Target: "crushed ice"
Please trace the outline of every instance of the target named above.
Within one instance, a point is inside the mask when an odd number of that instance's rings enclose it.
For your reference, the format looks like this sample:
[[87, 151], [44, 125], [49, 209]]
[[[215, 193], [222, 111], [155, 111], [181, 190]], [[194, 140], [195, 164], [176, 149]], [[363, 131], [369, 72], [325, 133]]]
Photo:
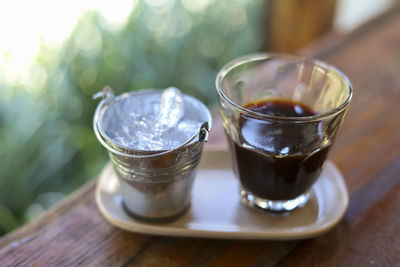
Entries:
[[141, 94], [132, 96], [128, 96], [108, 107], [100, 121], [100, 126], [108, 137], [118, 144], [136, 150], [167, 150], [172, 149], [184, 143], [198, 131], [202, 122], [186, 118], [184, 102], [182, 93], [176, 87], [171, 87], [164, 90], [160, 99], [160, 94]]

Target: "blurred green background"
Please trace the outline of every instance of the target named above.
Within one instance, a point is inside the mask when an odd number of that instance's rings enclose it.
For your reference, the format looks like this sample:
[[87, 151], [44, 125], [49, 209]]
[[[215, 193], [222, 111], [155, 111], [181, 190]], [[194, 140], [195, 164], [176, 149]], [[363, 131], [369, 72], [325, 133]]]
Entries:
[[[32, 219], [87, 181], [99, 174], [107, 159], [106, 152], [97, 141], [92, 130], [92, 118], [97, 103], [91, 99], [92, 95], [109, 84], [116, 93], [146, 88], [163, 88], [173, 85], [211, 105], [216, 102], [214, 82], [217, 71], [230, 60], [242, 55], [261, 50], [263, 42], [262, 23], [264, 0], [139, 0], [125, 2], [117, 11], [111, 2], [99, 9], [87, 8], [88, 1], [74, 2], [83, 12], [79, 15], [67, 4], [56, 1], [44, 1], [46, 6], [36, 2], [23, 10], [15, 3], [17, 17], [4, 18], [5, 14], [0, 14], [7, 23], [1, 30], [9, 30], [13, 36], [21, 37], [7, 48], [5, 36], [0, 41], [0, 158], [0, 236]], [[35, 39], [35, 43], [30, 42], [28, 28], [36, 29], [43, 26], [56, 36], [66, 29], [58, 24], [61, 14], [75, 14], [66, 19], [65, 25], [70, 28], [56, 46], [45, 38]], [[29, 54], [30, 48], [36, 45], [36, 49], [27, 63], [21, 55]], [[40, 15], [44, 8], [49, 16], [42, 19], [42, 24], [37, 24]], [[11, 19], [22, 21], [17, 28], [12, 27]], [[15, 52], [12, 47], [21, 47]]]

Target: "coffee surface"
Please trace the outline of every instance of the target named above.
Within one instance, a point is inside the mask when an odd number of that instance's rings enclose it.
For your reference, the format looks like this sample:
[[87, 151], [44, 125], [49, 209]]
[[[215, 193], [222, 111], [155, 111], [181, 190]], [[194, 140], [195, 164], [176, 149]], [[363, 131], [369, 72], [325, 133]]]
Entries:
[[297, 102], [289, 100], [281, 99], [272, 99], [274, 100], [262, 101], [258, 101], [250, 103], [244, 106], [245, 108], [258, 113], [268, 115], [287, 117], [300, 117], [317, 115], [317, 113], [310, 107], [304, 104]]
[[[303, 144], [320, 137], [320, 128], [318, 123], [307, 125], [299, 125], [291, 123], [278, 123], [261, 121], [242, 115], [239, 122], [239, 140], [234, 140], [229, 137], [231, 149], [233, 150], [235, 171], [241, 181], [242, 187], [258, 197], [271, 200], [287, 200], [295, 198], [310, 189], [320, 174], [328, 153], [330, 145], [319, 146], [308, 149], [299, 149]], [[277, 116], [292, 117], [300, 117], [318, 115], [311, 108], [303, 104], [287, 100], [269, 100], [255, 102], [244, 106], [245, 108], [258, 113]]]

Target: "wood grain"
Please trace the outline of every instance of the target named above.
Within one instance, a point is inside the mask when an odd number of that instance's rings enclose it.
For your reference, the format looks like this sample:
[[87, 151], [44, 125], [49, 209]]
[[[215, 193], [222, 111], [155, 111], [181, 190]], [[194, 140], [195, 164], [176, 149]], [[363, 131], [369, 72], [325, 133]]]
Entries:
[[[94, 202], [94, 181], [64, 201], [57, 207], [34, 222], [0, 239], [0, 266], [44, 266], [48, 265], [65, 266], [81, 265], [104, 266], [277, 266], [395, 266], [400, 264], [400, 190], [400, 14], [400, 8], [395, 8], [380, 18], [376, 24], [370, 24], [347, 36], [332, 35], [332, 42], [313, 43], [311, 50], [303, 50], [308, 55], [316, 55], [326, 61], [335, 65], [348, 75], [354, 86], [354, 97], [344, 123], [332, 151], [331, 156], [343, 173], [351, 193], [350, 205], [343, 221], [331, 231], [319, 237], [301, 241], [246, 241], [161, 237], [125, 232], [110, 225], [100, 214]], [[210, 145], [221, 143], [223, 133], [210, 138]], [[219, 127], [215, 121], [214, 127]]]

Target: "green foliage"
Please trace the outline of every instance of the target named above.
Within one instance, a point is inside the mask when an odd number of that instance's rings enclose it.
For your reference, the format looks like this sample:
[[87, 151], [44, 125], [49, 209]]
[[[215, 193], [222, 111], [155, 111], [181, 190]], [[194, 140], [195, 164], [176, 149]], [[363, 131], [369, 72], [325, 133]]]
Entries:
[[71, 36], [59, 51], [43, 45], [35, 63], [41, 76], [45, 70], [46, 81], [37, 93], [29, 93], [18, 84], [7, 84], [5, 77], [0, 76], [0, 165], [0, 236], [35, 216], [38, 212], [49, 207], [53, 203], [99, 173], [107, 160], [106, 152], [97, 141], [92, 130], [92, 117], [97, 104], [90, 97], [106, 85], [110, 85], [116, 93], [146, 88], [165, 88], [173, 85], [211, 105], [217, 100], [214, 85], [216, 73], [224, 64], [235, 57], [260, 50], [263, 39], [260, 29], [262, 1], [213, 1], [203, 12], [191, 10], [179, 1], [166, 1], [173, 4], [168, 10], [152, 6], [140, 0], [123, 28], [114, 29], [97, 13], [88, 13], [80, 20]]

